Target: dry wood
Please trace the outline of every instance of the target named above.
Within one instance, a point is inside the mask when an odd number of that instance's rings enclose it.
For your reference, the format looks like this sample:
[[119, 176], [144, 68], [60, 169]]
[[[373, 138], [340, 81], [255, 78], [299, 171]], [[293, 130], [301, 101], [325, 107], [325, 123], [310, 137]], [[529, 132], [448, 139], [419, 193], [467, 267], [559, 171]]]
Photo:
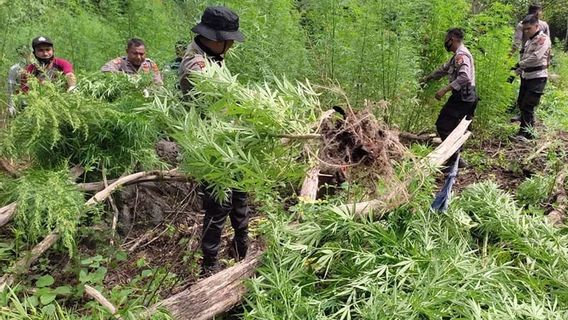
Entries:
[[[143, 183], [147, 182], [160, 181], [189, 181], [192, 179], [187, 176], [179, 174], [174, 175], [153, 175], [149, 176], [125, 183], [124, 182], [124, 186]], [[98, 181], [100, 182], [81, 183], [77, 185], [80, 191], [87, 192], [97, 192], [102, 190], [106, 188], [103, 181]], [[110, 184], [115, 182], [119, 179], [113, 179], [106, 181]]]
[[11, 220], [14, 215], [16, 210], [17, 205], [16, 201], [12, 203], [7, 205], [1, 208], [0, 209], [0, 227], [5, 225], [6, 224]]
[[196, 283], [191, 287], [150, 307], [142, 316], [142, 318], [148, 318], [159, 309], [164, 309], [170, 312], [175, 319], [184, 320], [207, 320], [212, 318], [229, 310], [240, 302], [246, 291], [243, 281], [253, 275], [258, 264], [259, 264], [262, 251], [258, 250], [249, 254], [245, 259], [235, 265]]
[[92, 198], [87, 201], [86, 204], [88, 206], [94, 205], [103, 201], [113, 192], [117, 189], [125, 185], [133, 182], [143, 178], [149, 178], [149, 177], [158, 179], [159, 177], [170, 176], [180, 176], [181, 174], [177, 172], [177, 169], [173, 169], [168, 171], [147, 171], [135, 173], [127, 176], [122, 177], [113, 182], [109, 186], [95, 194]]
[[38, 244], [27, 254], [22, 258], [16, 262], [12, 269], [12, 273], [8, 273], [0, 278], [0, 292], [3, 292], [6, 287], [12, 285], [15, 279], [16, 275], [26, 272], [33, 263], [48, 249], [57, 241], [59, 237], [57, 233], [52, 233], [47, 236]]
[[564, 187], [567, 174], [568, 174], [568, 166], [565, 166], [559, 173], [556, 178], [553, 190], [553, 194], [552, 199], [555, 199], [555, 205], [553, 210], [548, 214], [547, 218], [550, 223], [556, 226], [562, 224], [566, 217], [566, 211], [568, 207], [568, 198], [566, 190]]
[[85, 285], [85, 293], [90, 296], [98, 302], [117, 319], [123, 319], [117, 313], [117, 308], [97, 290], [89, 285]]
[[423, 134], [419, 135], [411, 133], [405, 132], [399, 132], [398, 137], [399, 135], [399, 139], [409, 141], [418, 141], [423, 142], [440, 143], [437, 141], [433, 139], [436, 138], [436, 134]]
[[299, 197], [303, 201], [310, 202], [316, 200], [317, 192], [318, 191], [319, 177], [320, 170], [319, 166], [315, 166], [308, 171], [304, 180], [302, 186]]
[[21, 174], [10, 162], [9, 160], [5, 159], [1, 158], [3, 159], [0, 159], [0, 170], [4, 171], [6, 173], [11, 177], [14, 178], [18, 178]]
[[276, 136], [279, 138], [282, 138], [294, 140], [294, 139], [299, 140], [321, 139], [322, 139], [323, 136], [320, 134], [280, 134]]

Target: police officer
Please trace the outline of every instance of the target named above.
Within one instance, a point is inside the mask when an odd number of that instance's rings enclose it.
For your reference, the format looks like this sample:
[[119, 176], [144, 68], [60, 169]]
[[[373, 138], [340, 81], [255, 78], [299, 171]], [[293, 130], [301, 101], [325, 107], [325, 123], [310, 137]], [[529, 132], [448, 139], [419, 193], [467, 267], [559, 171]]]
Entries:
[[539, 20], [537, 15], [528, 15], [522, 22], [522, 27], [523, 35], [527, 40], [524, 45], [519, 63], [517, 65], [516, 73], [521, 76], [521, 84], [517, 101], [521, 114], [521, 121], [520, 128], [514, 139], [520, 142], [527, 142], [527, 140], [534, 138], [533, 128], [534, 124], [534, 112], [544, 91], [548, 77], [548, 73], [547, 69], [550, 61], [551, 43], [549, 36], [540, 30]]
[[[463, 45], [464, 32], [458, 28], [452, 28], [447, 31], [444, 44], [446, 51], [455, 53], [451, 59], [434, 72], [424, 78], [423, 82], [440, 79], [444, 76], [448, 76], [449, 84], [436, 92], [435, 98], [439, 100], [446, 94], [451, 91], [451, 95], [441, 110], [436, 123], [436, 127], [439, 135], [442, 140], [446, 139], [450, 133], [454, 130], [464, 117], [471, 119], [474, 114], [478, 99], [475, 87], [475, 69], [473, 57], [468, 49]], [[449, 167], [457, 157], [457, 153], [447, 161]], [[466, 166], [464, 161], [460, 163], [460, 167]]]
[[[525, 43], [529, 39], [524, 36], [523, 28], [523, 24], [521, 20], [517, 25], [515, 31], [513, 38], [513, 45], [511, 49], [510, 56], [518, 50], [523, 48]], [[539, 25], [540, 31], [550, 37], [549, 27], [546, 21], [542, 20], [542, 6], [533, 4], [528, 7], [528, 11], [527, 15], [536, 15], [538, 19], [538, 23]], [[520, 53], [522, 54], [522, 50]]]
[[131, 75], [142, 73], [151, 73], [154, 84], [159, 85], [163, 84], [162, 76], [156, 63], [150, 59], [146, 57], [146, 48], [143, 40], [137, 38], [133, 38], [128, 41], [126, 47], [126, 56], [119, 57], [109, 61], [101, 67], [101, 72], [122, 72]]
[[[229, 198], [226, 202], [219, 202], [213, 196], [205, 181], [202, 185], [204, 216], [201, 248], [203, 252], [202, 275], [208, 275], [215, 272], [217, 268], [217, 256], [220, 246], [222, 230], [225, 221], [228, 215], [235, 233], [229, 252], [237, 261], [246, 256], [248, 248], [248, 233], [249, 211], [247, 203], [247, 194], [239, 190], [231, 190]], [[244, 41], [244, 37], [239, 30], [239, 17], [233, 11], [221, 6], [213, 6], [205, 9], [200, 22], [191, 29], [197, 35], [189, 46], [182, 60], [180, 68], [180, 85], [182, 92], [186, 95], [192, 88], [188, 78], [192, 72], [200, 72], [206, 68], [206, 59], [211, 63], [217, 63], [221, 65], [224, 63], [224, 55], [232, 46], [235, 41]]]

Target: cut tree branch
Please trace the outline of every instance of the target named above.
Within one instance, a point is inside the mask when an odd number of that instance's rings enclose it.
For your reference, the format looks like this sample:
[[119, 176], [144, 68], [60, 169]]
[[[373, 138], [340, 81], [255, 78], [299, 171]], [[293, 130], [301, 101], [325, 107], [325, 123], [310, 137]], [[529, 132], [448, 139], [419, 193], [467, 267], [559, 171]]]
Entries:
[[12, 203], [7, 205], [1, 208], [0, 209], [0, 227], [5, 225], [6, 224], [12, 219], [16, 211], [17, 203], [15, 202]]
[[117, 319], [123, 319], [117, 313], [117, 308], [97, 290], [89, 285], [85, 285], [85, 293], [94, 299], [98, 302]]

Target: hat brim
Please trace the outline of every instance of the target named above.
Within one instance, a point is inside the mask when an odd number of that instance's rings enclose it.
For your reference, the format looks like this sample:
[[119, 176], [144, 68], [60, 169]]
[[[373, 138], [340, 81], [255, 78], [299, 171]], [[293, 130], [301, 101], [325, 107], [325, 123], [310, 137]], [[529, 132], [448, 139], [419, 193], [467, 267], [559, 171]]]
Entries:
[[190, 30], [210, 40], [217, 41], [223, 41], [232, 40], [240, 42], [244, 42], [245, 39], [243, 34], [239, 31], [223, 31], [215, 30], [201, 23], [196, 25]]

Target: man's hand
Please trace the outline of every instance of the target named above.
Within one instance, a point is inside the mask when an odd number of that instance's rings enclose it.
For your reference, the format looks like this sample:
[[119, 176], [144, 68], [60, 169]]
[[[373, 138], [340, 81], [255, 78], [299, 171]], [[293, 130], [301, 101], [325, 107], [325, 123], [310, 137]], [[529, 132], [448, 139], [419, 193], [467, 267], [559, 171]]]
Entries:
[[451, 90], [451, 87], [449, 86], [445, 86], [447, 87], [442, 88], [436, 92], [435, 97], [437, 100], [441, 100], [441, 99], [447, 92]]

